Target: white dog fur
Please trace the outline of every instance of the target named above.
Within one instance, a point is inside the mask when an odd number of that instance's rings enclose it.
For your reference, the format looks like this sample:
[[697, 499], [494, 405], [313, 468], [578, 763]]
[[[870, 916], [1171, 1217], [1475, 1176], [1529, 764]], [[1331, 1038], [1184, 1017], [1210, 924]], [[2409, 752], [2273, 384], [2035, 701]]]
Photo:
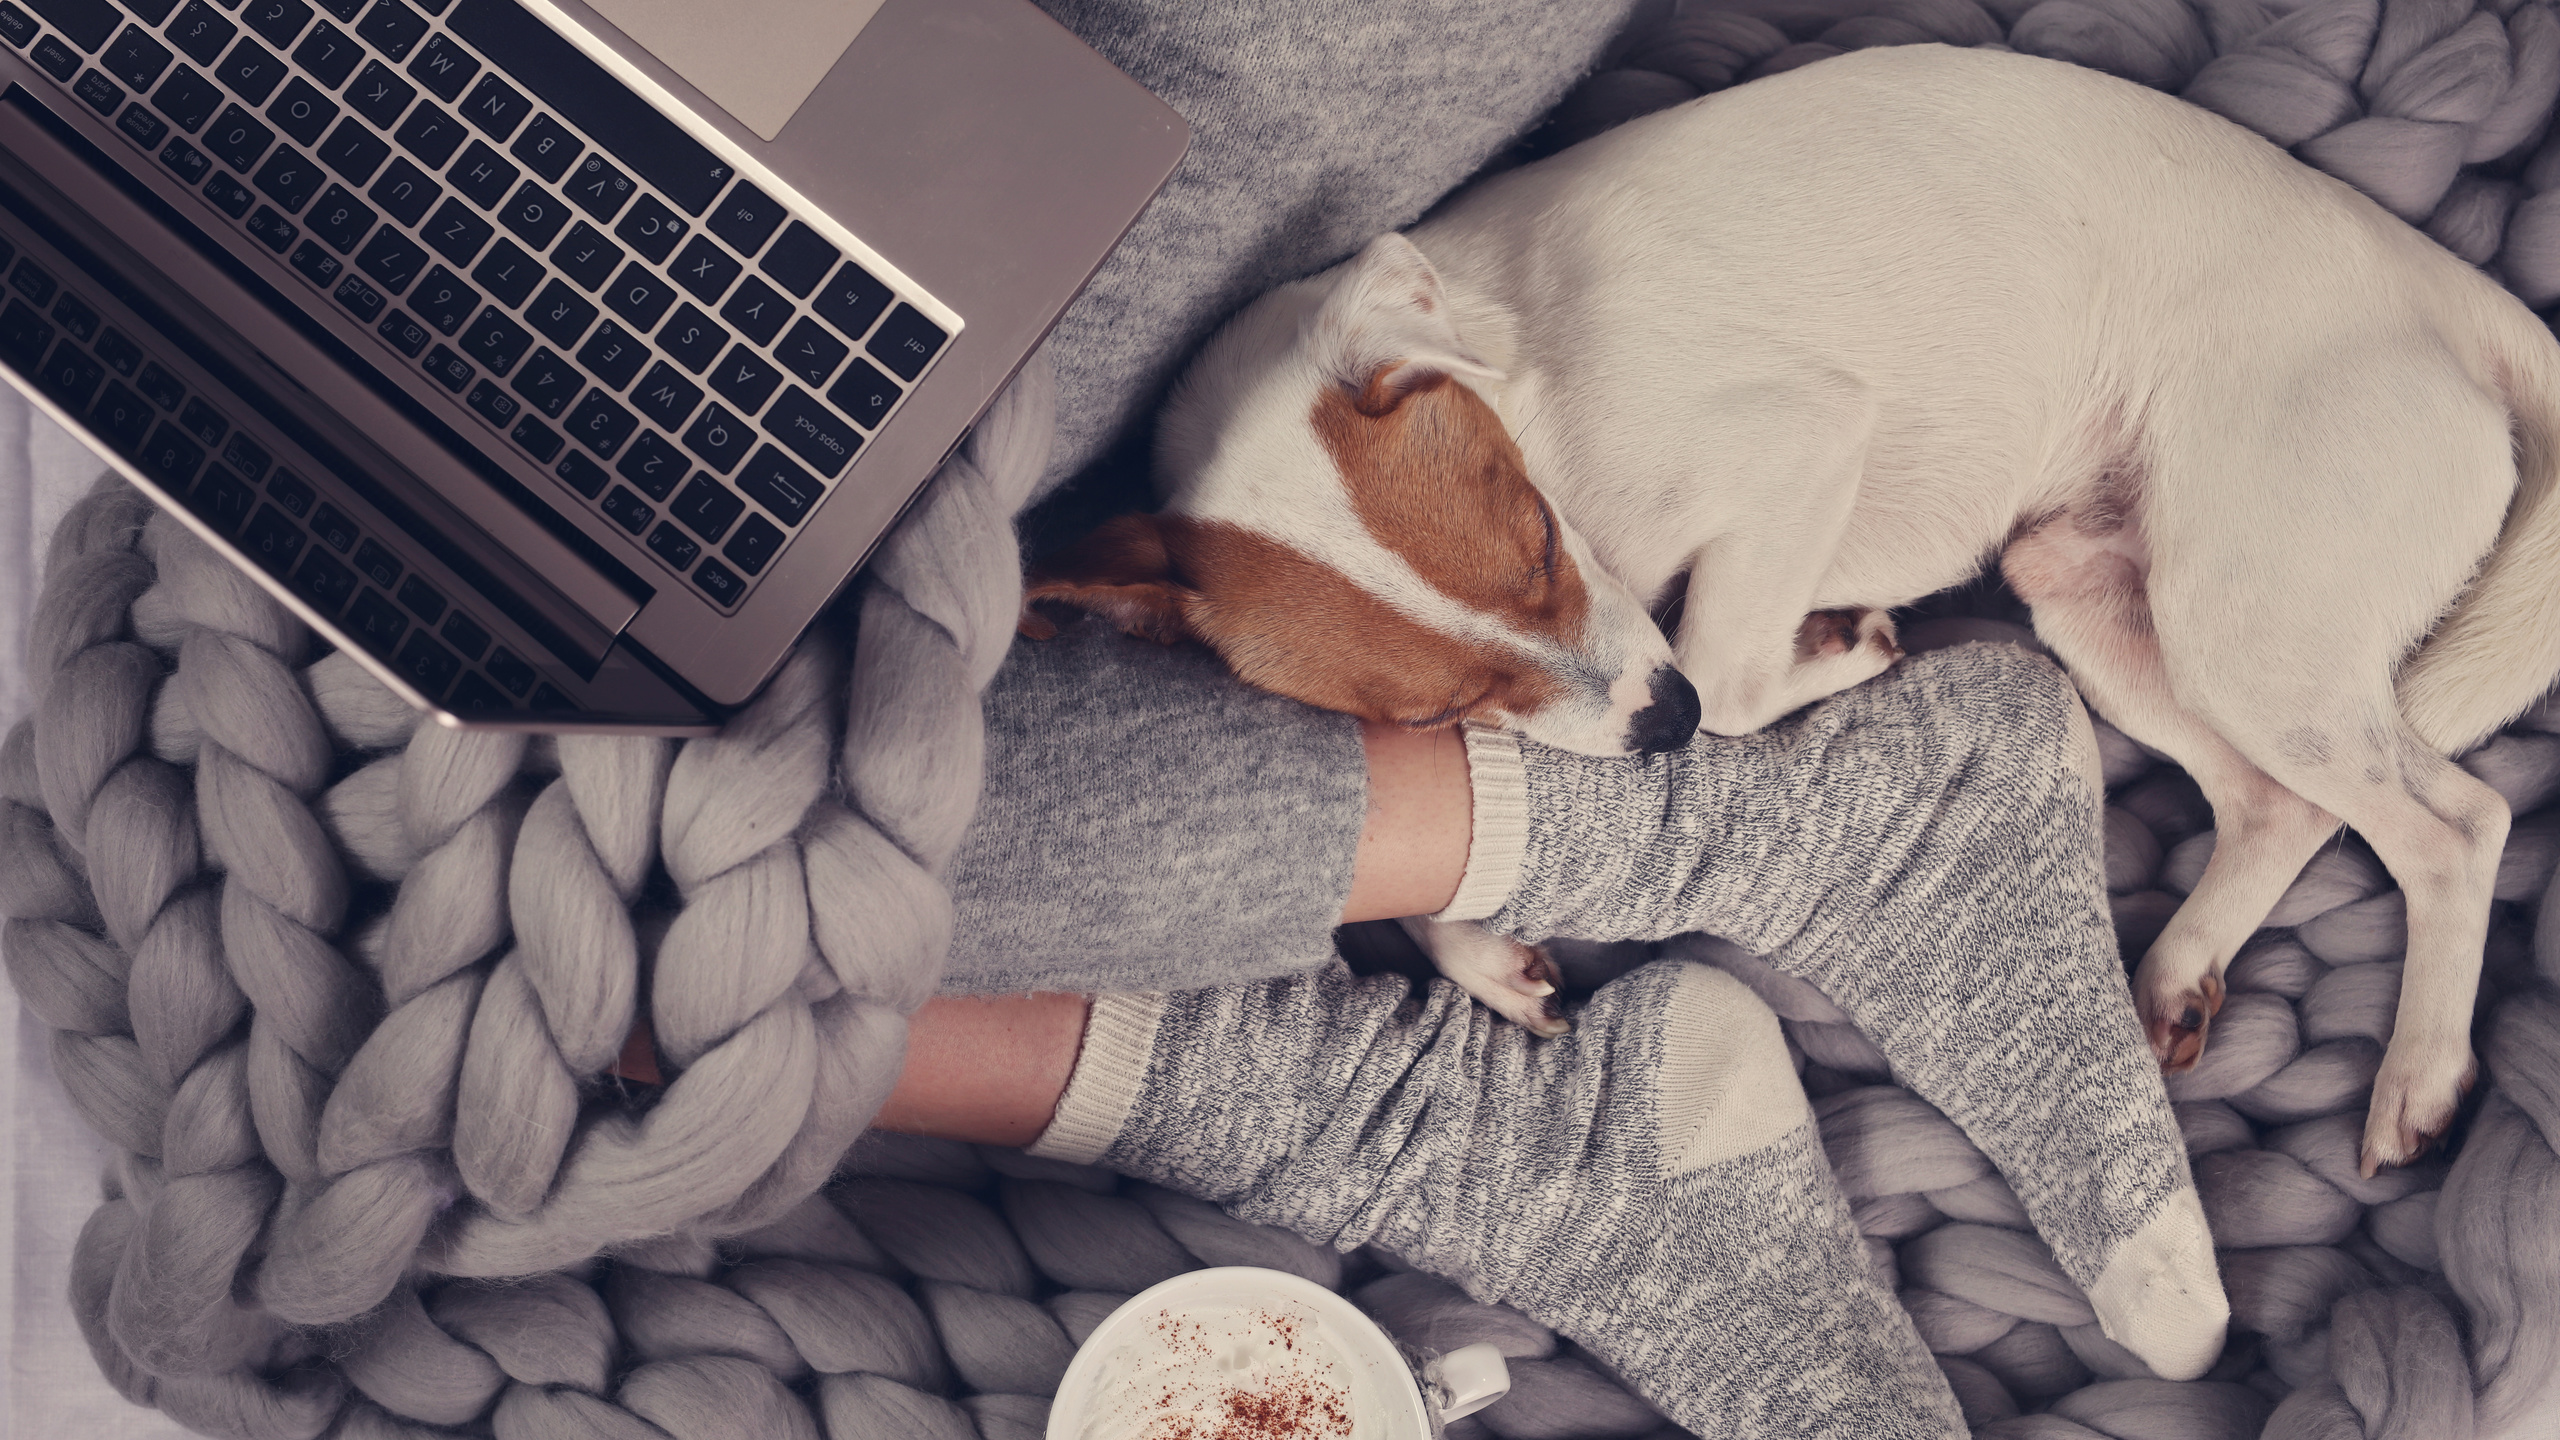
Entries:
[[[1332, 271], [1262, 298], [1212, 341], [1162, 420], [1164, 515], [1129, 519], [1033, 592], [1109, 611], [1139, 633], [1199, 636], [1255, 684], [1381, 720], [1503, 723], [1548, 744], [1604, 756], [1685, 741], [1690, 714], [1718, 733], [1742, 734], [1881, 671], [1899, 656], [1885, 612], [1999, 566], [2098, 712], [2188, 769], [2213, 803], [2219, 839], [2206, 873], [2135, 975], [2136, 1002], [2164, 1065], [2192, 1064], [2233, 953], [2341, 820], [2367, 838], [2408, 895], [2407, 978], [2366, 1128], [2365, 1166], [2405, 1162], [2446, 1125], [2474, 1073], [2468, 1034], [2506, 806], [2449, 760], [2536, 700], [2560, 670], [2560, 346], [2515, 298], [2352, 190], [2200, 108], [2079, 67], [2009, 54], [1922, 46], [1864, 50], [1688, 103], [1489, 181]], [[1545, 1023], [1544, 987], [1506, 941], [1425, 922], [1414, 927], [1456, 979], [1518, 1020]], [[1675, 641], [1652, 621], [1687, 586]], [[1664, 684], [1666, 662], [1695, 684], [1694, 701]]]

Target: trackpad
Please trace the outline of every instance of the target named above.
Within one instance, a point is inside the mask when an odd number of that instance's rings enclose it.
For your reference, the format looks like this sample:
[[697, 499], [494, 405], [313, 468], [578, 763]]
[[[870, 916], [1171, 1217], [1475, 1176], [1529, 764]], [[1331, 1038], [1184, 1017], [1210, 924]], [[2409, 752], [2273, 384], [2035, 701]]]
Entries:
[[712, 5], [698, 0], [586, 0], [591, 7], [763, 139], [772, 142], [885, 0], [724, 0]]

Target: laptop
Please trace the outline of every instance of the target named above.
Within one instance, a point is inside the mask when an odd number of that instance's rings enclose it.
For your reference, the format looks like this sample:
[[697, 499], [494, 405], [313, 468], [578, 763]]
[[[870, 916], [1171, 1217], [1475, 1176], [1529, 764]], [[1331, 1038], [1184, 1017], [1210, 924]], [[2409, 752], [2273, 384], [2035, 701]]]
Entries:
[[706, 734], [757, 691], [1033, 350], [1184, 154], [1189, 133], [1177, 115], [1024, 0], [0, 0], [0, 374], [409, 702], [456, 727]]

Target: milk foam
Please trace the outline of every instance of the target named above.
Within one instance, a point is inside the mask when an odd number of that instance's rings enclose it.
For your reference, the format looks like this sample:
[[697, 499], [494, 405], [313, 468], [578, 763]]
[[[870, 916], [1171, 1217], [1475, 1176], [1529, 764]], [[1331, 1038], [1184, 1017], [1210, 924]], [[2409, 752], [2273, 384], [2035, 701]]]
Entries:
[[1369, 1440], [1375, 1429], [1359, 1419], [1371, 1407], [1354, 1396], [1371, 1388], [1348, 1360], [1324, 1319], [1291, 1300], [1276, 1297], [1247, 1305], [1175, 1304], [1150, 1312], [1103, 1357], [1102, 1376], [1075, 1440]]

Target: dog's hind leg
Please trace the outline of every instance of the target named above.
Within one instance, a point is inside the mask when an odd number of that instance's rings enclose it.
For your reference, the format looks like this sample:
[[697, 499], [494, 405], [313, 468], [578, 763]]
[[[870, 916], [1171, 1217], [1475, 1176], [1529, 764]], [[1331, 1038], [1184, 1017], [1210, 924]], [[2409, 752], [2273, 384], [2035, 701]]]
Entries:
[[2165, 1071], [2180, 1072], [2195, 1065], [2224, 996], [2223, 970], [2310, 859], [2338, 831], [2339, 821], [2292, 792], [2242, 755], [2174, 695], [2154, 631], [2145, 581], [2148, 562], [2137, 534], [2101, 528], [2095, 533], [2067, 513], [2013, 542], [2004, 556], [2004, 572], [2016, 592], [2031, 604], [2037, 635], [2053, 648], [2090, 704], [2108, 723], [2180, 764], [2206, 794], [2216, 819], [2217, 844], [2197, 885], [2143, 958], [2132, 982], [2137, 1014]]

